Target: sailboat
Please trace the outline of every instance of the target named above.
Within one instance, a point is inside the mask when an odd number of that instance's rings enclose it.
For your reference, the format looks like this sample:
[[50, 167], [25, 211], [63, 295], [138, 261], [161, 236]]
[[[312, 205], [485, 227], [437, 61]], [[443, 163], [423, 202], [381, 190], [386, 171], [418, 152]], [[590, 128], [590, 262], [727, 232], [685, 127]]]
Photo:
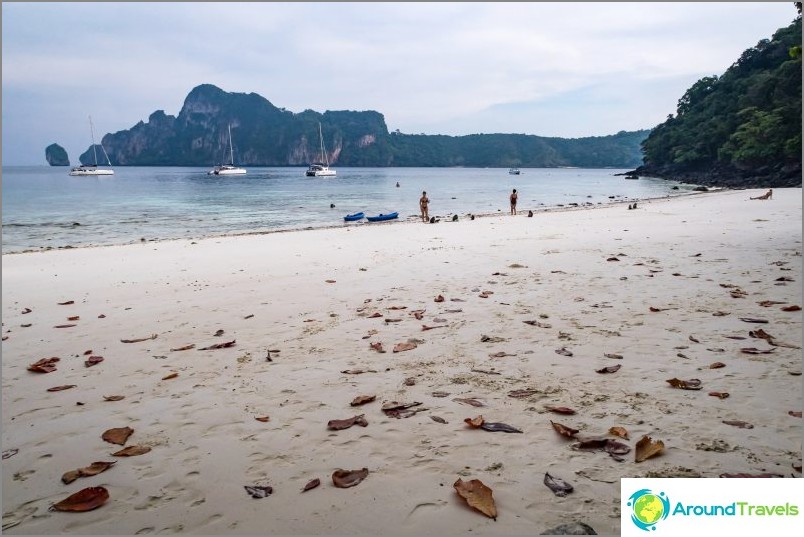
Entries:
[[306, 172], [306, 176], [311, 177], [334, 176], [336, 175], [336, 171], [330, 169], [327, 155], [324, 146], [320, 121], [319, 123], [319, 128], [320, 148], [321, 158], [319, 162], [313, 163], [309, 166]]
[[239, 175], [246, 174], [247, 170], [243, 168], [234, 166], [233, 147], [231, 129], [231, 124], [228, 128], [230, 144], [230, 164], [225, 164], [220, 166], [216, 166], [208, 172], [208, 175]]
[[[90, 165], [81, 164], [72, 168], [69, 173], [70, 176], [91, 176], [114, 175], [114, 170], [106, 168], [97, 168], [97, 155], [96, 146], [94, 138], [94, 128], [92, 122], [91, 116], [89, 116], [92, 144], [94, 159], [94, 163]], [[108, 156], [101, 143], [101, 148], [109, 166], [112, 166]]]

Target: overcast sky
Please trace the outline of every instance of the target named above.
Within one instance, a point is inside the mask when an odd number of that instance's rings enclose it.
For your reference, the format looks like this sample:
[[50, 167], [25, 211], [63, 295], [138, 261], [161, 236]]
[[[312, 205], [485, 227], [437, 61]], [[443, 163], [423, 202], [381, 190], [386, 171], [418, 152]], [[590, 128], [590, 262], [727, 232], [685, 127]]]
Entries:
[[89, 114], [94, 121], [96, 142], [106, 133], [129, 129], [158, 109], [177, 116], [188, 93], [196, 86], [208, 82], [228, 92], [256, 93], [288, 111], [374, 110], [383, 114], [390, 131], [433, 134], [516, 133], [573, 138], [652, 128], [675, 111], [678, 99], [700, 77], [721, 74], [746, 50], [792, 22], [797, 14], [793, 2], [563, 3], [334, 3], [138, 3], [32, 3], [2, 2], [2, 164], [45, 164], [44, 147], [54, 142], [66, 148], [72, 164], [90, 146]]

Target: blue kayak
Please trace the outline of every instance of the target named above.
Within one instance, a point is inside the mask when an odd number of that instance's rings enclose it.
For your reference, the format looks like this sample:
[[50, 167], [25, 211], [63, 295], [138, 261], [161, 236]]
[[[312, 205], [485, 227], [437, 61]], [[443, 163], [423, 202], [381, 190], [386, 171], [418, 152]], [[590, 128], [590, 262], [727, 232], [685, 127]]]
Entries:
[[355, 214], [346, 215], [344, 218], [345, 221], [357, 221], [363, 219], [365, 215], [363, 212], [353, 213]]
[[366, 217], [368, 221], [372, 222], [389, 220], [398, 218], [398, 212], [394, 212], [389, 214], [380, 214], [376, 216], [372, 216]]

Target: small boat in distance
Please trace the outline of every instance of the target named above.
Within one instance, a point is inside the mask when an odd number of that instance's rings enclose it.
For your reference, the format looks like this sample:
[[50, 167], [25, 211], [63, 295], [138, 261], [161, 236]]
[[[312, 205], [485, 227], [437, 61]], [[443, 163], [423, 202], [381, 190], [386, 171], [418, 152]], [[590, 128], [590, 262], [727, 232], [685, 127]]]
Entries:
[[[92, 122], [91, 115], [89, 119], [94, 160], [94, 164], [89, 165], [81, 164], [72, 168], [69, 173], [70, 176], [97, 176], [114, 175], [114, 170], [105, 168], [97, 168], [97, 156], [96, 145], [94, 139], [94, 128]], [[101, 148], [109, 166], [111, 165], [108, 155], [101, 143]]]
[[309, 166], [305, 174], [308, 177], [322, 177], [335, 176], [337, 171], [330, 169], [327, 155], [324, 146], [320, 121], [319, 123], [320, 153], [320, 161], [312, 164]]
[[520, 175], [521, 173], [520, 169], [518, 168], [510, 168], [508, 172], [509, 174], [514, 175]]
[[357, 221], [361, 220], [365, 217], [365, 213], [363, 212], [360, 212], [356, 213], [347, 215], [344, 217], [344, 221]]
[[228, 127], [230, 146], [230, 164], [220, 165], [222, 166], [216, 166], [208, 172], [208, 175], [240, 175], [248, 173], [244, 168], [237, 167], [234, 165], [232, 137], [231, 132], [231, 124]]
[[394, 212], [389, 214], [380, 214], [376, 216], [370, 216], [366, 217], [369, 222], [374, 222], [395, 219], [398, 217], [398, 212]]

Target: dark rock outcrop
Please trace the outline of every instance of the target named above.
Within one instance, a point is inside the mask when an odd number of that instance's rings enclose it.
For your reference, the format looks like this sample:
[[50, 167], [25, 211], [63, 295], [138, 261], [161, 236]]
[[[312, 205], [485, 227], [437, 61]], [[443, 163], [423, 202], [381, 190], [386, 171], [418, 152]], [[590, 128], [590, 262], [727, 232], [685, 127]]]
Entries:
[[780, 164], [773, 166], [767, 166], [755, 169], [741, 169], [731, 166], [716, 165], [710, 169], [682, 169], [672, 166], [659, 167], [653, 166], [641, 166], [632, 171], [626, 173], [641, 176], [652, 177], [711, 187], [738, 189], [771, 188], [802, 188], [802, 172], [800, 163]]
[[45, 156], [46, 160], [50, 166], [69, 166], [70, 164], [67, 152], [63, 147], [55, 143], [54, 143], [46, 147], [45, 152]]

